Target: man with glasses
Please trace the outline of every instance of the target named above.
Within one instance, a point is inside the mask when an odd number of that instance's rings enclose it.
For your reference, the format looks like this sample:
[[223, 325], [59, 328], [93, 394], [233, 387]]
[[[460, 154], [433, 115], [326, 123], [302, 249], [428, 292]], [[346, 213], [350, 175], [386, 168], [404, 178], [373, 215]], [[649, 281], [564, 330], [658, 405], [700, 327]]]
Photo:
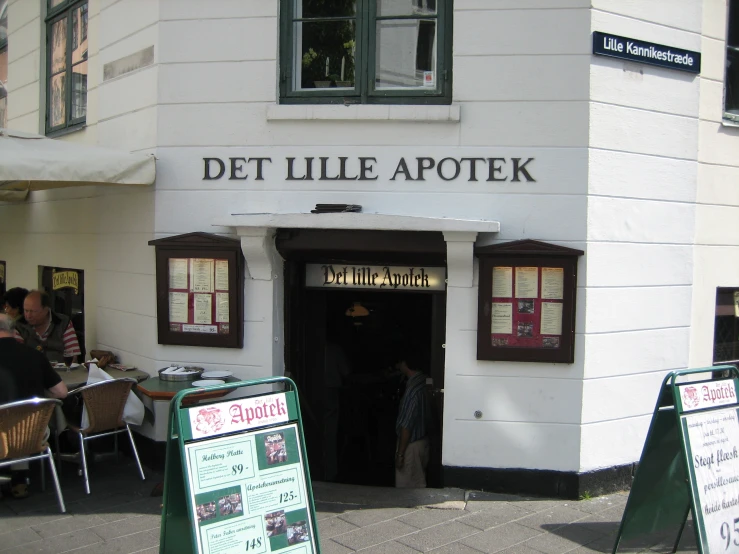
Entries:
[[24, 318], [16, 323], [16, 340], [44, 353], [49, 361], [53, 363], [72, 363], [77, 362], [77, 357], [81, 355], [81, 351], [75, 330], [69, 317], [52, 311], [48, 294], [42, 291], [34, 290], [29, 292], [24, 301]]

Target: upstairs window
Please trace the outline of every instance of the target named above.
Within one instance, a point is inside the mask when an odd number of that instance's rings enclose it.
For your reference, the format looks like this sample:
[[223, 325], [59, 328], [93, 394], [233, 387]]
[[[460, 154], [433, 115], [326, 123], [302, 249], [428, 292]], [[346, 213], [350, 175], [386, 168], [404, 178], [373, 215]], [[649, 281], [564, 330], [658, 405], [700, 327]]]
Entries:
[[281, 51], [280, 96], [282, 103], [349, 103], [450, 104], [451, 98], [452, 0], [281, 0]]
[[724, 118], [739, 122], [739, 0], [729, 0], [728, 27], [727, 31], [726, 52], [725, 89]]
[[7, 96], [8, 66], [8, 20], [7, 16], [8, 6], [8, 0], [0, 0], [0, 128], [7, 128]]
[[46, 133], [51, 134], [71, 127], [83, 125], [86, 119], [88, 55], [87, 27], [88, 23], [88, 5], [86, 1], [58, 0], [48, 0], [48, 15], [46, 19], [47, 31], [47, 92]]

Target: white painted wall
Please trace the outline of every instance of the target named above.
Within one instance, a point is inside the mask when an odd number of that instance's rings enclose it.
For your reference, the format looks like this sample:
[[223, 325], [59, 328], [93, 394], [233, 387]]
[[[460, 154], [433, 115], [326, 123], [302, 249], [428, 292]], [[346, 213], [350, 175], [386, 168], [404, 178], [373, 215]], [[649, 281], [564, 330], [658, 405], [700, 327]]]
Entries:
[[[585, 281], [584, 361], [580, 471], [585, 471], [638, 461], [662, 378], [668, 371], [689, 366], [696, 209], [694, 205], [698, 183], [699, 97], [701, 79], [690, 74], [602, 57], [592, 57], [590, 73], [590, 143], [588, 188], [587, 275]], [[701, 50], [700, 24], [701, 0], [689, 0], [649, 2], [593, 0], [591, 30], [604, 32], [692, 50]]]

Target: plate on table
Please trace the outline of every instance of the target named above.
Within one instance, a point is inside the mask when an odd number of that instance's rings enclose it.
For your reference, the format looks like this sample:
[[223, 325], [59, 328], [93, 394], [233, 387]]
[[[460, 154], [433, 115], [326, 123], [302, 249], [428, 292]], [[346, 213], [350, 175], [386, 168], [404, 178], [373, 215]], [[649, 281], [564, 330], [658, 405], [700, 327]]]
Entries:
[[202, 372], [201, 379], [220, 379], [222, 380], [227, 378], [232, 377], [233, 373], [231, 371], [219, 370], [212, 370], [208, 371]]
[[206, 380], [200, 380], [192, 382], [192, 386], [197, 387], [206, 387], [216, 385], [220, 385], [226, 382], [222, 380], [212, 379]]

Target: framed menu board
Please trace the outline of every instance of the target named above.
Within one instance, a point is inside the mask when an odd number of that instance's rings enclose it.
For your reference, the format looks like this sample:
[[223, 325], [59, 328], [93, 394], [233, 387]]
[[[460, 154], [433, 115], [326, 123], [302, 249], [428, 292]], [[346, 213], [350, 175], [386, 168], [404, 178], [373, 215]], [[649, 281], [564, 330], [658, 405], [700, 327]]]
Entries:
[[243, 257], [239, 240], [203, 233], [191, 233], [148, 242], [156, 247], [158, 343], [164, 344], [242, 348], [243, 344]]
[[475, 253], [480, 259], [479, 270], [478, 341], [477, 358], [481, 360], [495, 360], [573, 363], [574, 359], [574, 329], [577, 258], [584, 252], [531, 240], [526, 240], [478, 248]]

